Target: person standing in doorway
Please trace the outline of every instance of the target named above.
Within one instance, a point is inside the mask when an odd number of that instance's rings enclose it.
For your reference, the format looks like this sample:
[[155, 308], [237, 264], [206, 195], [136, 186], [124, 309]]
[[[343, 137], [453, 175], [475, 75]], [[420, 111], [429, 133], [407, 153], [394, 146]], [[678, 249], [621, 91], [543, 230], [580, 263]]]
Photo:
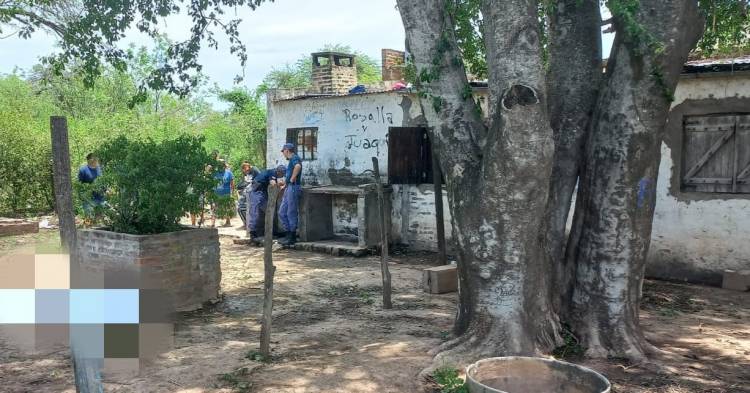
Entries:
[[[91, 184], [103, 173], [99, 164], [99, 158], [93, 153], [89, 153], [86, 157], [87, 163], [80, 167], [78, 173], [78, 182], [85, 184]], [[96, 210], [104, 204], [104, 195], [101, 191], [93, 190], [89, 196], [84, 197], [83, 202], [83, 208], [85, 215], [84, 225], [89, 226], [95, 221], [97, 214]]]
[[279, 210], [279, 216], [282, 224], [286, 231], [285, 238], [280, 241], [280, 244], [288, 247], [294, 245], [296, 242], [298, 222], [298, 206], [301, 195], [302, 167], [302, 162], [299, 156], [295, 152], [295, 146], [291, 143], [285, 143], [282, 148], [282, 152], [285, 158], [289, 161], [282, 186], [284, 192]]

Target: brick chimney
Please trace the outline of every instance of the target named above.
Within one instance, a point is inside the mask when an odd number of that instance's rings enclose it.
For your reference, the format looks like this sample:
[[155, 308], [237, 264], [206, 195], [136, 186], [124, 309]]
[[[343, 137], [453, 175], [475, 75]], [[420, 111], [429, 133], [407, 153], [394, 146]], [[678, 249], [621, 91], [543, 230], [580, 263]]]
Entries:
[[382, 49], [382, 81], [398, 81], [404, 79], [405, 52], [391, 49]]
[[317, 53], [312, 53], [312, 85], [313, 89], [316, 93], [331, 94], [346, 94], [353, 87], [357, 86], [357, 74], [356, 69], [355, 56], [349, 54], [333, 52], [321, 52]]

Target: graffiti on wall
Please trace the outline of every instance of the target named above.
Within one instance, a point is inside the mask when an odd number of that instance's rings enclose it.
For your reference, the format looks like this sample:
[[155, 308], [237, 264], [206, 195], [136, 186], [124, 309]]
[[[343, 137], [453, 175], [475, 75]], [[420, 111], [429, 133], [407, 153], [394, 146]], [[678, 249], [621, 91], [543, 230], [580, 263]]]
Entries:
[[347, 108], [343, 110], [344, 117], [346, 122], [357, 126], [350, 134], [344, 136], [344, 147], [348, 150], [360, 149], [374, 151], [376, 156], [380, 155], [380, 148], [388, 144], [386, 132], [385, 138], [378, 138], [367, 135], [368, 129], [371, 125], [393, 125], [393, 113], [385, 110], [384, 106], [376, 106], [373, 111], [360, 111]]

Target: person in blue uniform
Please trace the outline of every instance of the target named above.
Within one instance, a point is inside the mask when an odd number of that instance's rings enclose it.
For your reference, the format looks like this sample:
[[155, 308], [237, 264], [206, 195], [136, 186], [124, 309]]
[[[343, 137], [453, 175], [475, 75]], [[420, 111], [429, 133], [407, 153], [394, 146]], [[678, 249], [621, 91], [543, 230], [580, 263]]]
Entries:
[[268, 186], [277, 181], [277, 179], [283, 177], [285, 173], [285, 166], [280, 166], [275, 169], [260, 171], [253, 179], [250, 194], [250, 206], [248, 218], [248, 229], [251, 239], [257, 241], [264, 228], [264, 221], [260, 217], [264, 217], [268, 200]]
[[[78, 173], [78, 181], [81, 183], [89, 184], [93, 183], [98, 177], [102, 175], [102, 170], [99, 164], [99, 158], [93, 153], [89, 153], [86, 157], [87, 163], [80, 167]], [[100, 190], [95, 190], [91, 192], [90, 197], [83, 199], [83, 209], [86, 217], [85, 221], [85, 225], [88, 226], [96, 219], [97, 215], [96, 209], [104, 204], [104, 193]]]
[[286, 237], [279, 242], [285, 246], [290, 246], [296, 244], [296, 233], [298, 225], [298, 206], [301, 195], [302, 169], [302, 161], [299, 156], [295, 153], [295, 146], [290, 143], [285, 143], [282, 148], [282, 152], [284, 156], [289, 162], [286, 169], [285, 178], [282, 187], [284, 192], [279, 211], [280, 220], [286, 231]]
[[243, 223], [243, 227], [248, 228], [247, 216], [249, 211], [249, 206], [251, 187], [254, 177], [258, 175], [259, 171], [256, 167], [252, 166], [249, 162], [245, 161], [241, 165], [242, 176], [239, 182], [236, 186], [238, 193], [237, 211]]

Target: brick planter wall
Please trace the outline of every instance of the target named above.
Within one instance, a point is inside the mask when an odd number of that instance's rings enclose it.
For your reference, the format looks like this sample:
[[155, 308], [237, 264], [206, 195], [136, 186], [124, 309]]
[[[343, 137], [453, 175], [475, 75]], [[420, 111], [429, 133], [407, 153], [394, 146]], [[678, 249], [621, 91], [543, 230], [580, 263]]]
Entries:
[[162, 289], [171, 295], [176, 311], [190, 311], [200, 308], [204, 302], [218, 300], [221, 280], [219, 236], [215, 228], [187, 228], [182, 231], [151, 235], [134, 235], [118, 233], [99, 229], [86, 229], [77, 231], [77, 249], [81, 266], [87, 273], [80, 276], [87, 277], [77, 284], [81, 287], [98, 286], [96, 282], [101, 277], [103, 288], [123, 288]]

